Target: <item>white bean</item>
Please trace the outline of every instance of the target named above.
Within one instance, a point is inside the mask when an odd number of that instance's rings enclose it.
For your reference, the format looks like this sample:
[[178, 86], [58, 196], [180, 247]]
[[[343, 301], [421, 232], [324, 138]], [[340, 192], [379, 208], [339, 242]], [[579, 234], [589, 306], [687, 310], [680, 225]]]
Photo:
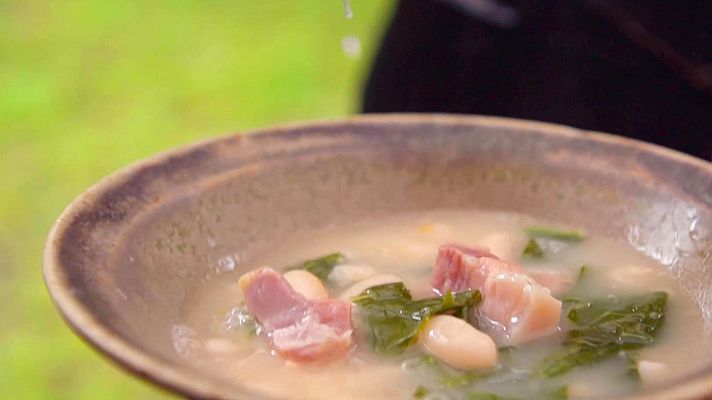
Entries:
[[669, 374], [668, 367], [666, 364], [662, 363], [644, 360], [640, 360], [637, 365], [639, 374], [641, 378], [644, 383], [652, 383], [657, 382], [662, 379]]
[[636, 265], [628, 265], [613, 269], [607, 274], [612, 281], [613, 287], [623, 289], [627, 291], [641, 291], [654, 285], [658, 290], [664, 290], [670, 293], [671, 297], [674, 295], [675, 291], [673, 288], [668, 286], [670, 281], [664, 275], [664, 270], [660, 268], [655, 269], [648, 267]]
[[379, 274], [358, 282], [353, 285], [344, 291], [339, 297], [339, 298], [344, 300], [348, 300], [362, 293], [366, 289], [375, 286], [382, 285], [390, 283], [402, 282], [401, 278], [395, 275], [389, 274]]
[[448, 315], [438, 315], [427, 321], [420, 335], [420, 343], [426, 351], [453, 368], [465, 370], [472, 370], [493, 367], [497, 362], [497, 349], [493, 340], [487, 335], [481, 332], [464, 320]]
[[284, 279], [288, 282], [295, 291], [301, 294], [308, 299], [313, 300], [328, 299], [328, 292], [318, 277], [308, 271], [302, 270], [292, 270], [283, 274]]
[[362, 265], [342, 264], [334, 267], [328, 278], [330, 282], [339, 287], [344, 287], [368, 278], [375, 274], [375, 269], [367, 265]]
[[647, 280], [649, 280], [651, 275], [653, 275], [651, 270], [645, 267], [630, 265], [632, 266], [626, 266], [614, 269], [609, 274], [615, 283], [624, 287], [625, 288], [639, 288], [645, 285]]

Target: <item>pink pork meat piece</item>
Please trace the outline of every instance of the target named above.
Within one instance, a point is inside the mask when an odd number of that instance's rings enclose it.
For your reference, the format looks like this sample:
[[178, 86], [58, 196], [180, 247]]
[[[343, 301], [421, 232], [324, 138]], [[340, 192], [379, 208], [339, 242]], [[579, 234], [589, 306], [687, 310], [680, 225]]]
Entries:
[[526, 275], [518, 273], [504, 272], [497, 272], [489, 275], [484, 285], [483, 292], [483, 303], [476, 309], [475, 314], [480, 326], [493, 336], [497, 342], [505, 344], [521, 344], [556, 332], [561, 316], [562, 302], [552, 296], [548, 288], [543, 287]]
[[491, 272], [502, 272], [507, 271], [520, 272], [522, 268], [515, 264], [511, 264], [501, 260], [487, 249], [469, 247], [459, 244], [450, 243], [439, 246], [432, 282], [433, 287], [441, 296], [447, 292], [459, 292], [471, 289], [482, 290], [485, 281]]
[[330, 360], [349, 352], [352, 342], [351, 303], [339, 299], [309, 300], [295, 291], [279, 273], [270, 268], [261, 268], [241, 276], [239, 283], [244, 295], [246, 305], [248, 309], [264, 327], [274, 349], [283, 357], [298, 362], [313, 362]]
[[560, 317], [562, 303], [551, 295], [550, 291], [526, 275], [520, 266], [500, 260], [494, 255], [483, 249], [471, 248], [455, 244], [440, 245], [432, 280], [433, 289], [440, 294], [450, 291], [457, 292], [471, 289], [480, 290], [484, 298], [483, 303], [477, 308], [474, 316], [486, 331], [493, 335], [500, 344], [518, 344], [530, 341], [549, 334], [556, 330]]
[[576, 276], [569, 271], [551, 268], [537, 268], [533, 269], [528, 269], [525, 274], [531, 278], [539, 284], [547, 288], [555, 295], [563, 295], [571, 290], [574, 286], [576, 282]]

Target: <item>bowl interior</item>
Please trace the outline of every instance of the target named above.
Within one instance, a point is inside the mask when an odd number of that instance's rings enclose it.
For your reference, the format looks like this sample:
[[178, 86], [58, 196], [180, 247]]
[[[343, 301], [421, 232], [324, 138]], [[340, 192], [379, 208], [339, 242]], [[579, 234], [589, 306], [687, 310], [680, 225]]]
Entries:
[[[390, 115], [357, 118], [341, 122], [311, 124], [267, 130], [259, 134], [224, 137], [154, 157], [112, 175], [80, 197], [66, 210], [51, 233], [45, 257], [45, 275], [49, 288], [62, 313], [77, 332], [128, 369], [182, 393], [197, 397], [260, 397], [241, 388], [239, 380], [227, 382], [184, 364], [172, 346], [171, 329], [180, 322], [185, 295], [195, 283], [212, 276], [223, 256], [239, 253], [242, 260], [273, 248], [284, 237], [325, 227], [399, 213], [437, 208], [474, 208], [515, 211], [580, 227], [628, 243], [670, 268], [702, 309], [708, 325], [712, 324], [712, 172], [710, 164], [660, 148], [611, 136], [594, 134], [554, 125], [493, 118], [420, 115], [406, 116]], [[643, 394], [652, 398], [691, 398], [712, 390], [709, 368], [660, 392]]]

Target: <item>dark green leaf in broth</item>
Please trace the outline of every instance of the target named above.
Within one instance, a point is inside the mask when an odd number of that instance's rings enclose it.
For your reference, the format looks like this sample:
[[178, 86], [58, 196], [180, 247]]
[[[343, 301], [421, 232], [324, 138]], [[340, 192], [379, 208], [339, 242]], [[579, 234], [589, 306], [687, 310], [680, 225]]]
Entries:
[[567, 351], [549, 356], [543, 360], [537, 371], [538, 375], [549, 378], [561, 375], [579, 366], [590, 364], [606, 357], [614, 354], [618, 351], [617, 346], [613, 345], [597, 348], [582, 348], [568, 349]]
[[512, 352], [518, 349], [518, 347], [513, 345], [508, 345], [510, 346], [504, 346], [497, 348], [497, 353], [498, 351], [499, 356], [506, 356], [511, 355]]
[[[503, 394], [490, 393], [477, 391], [473, 392], [473, 386], [490, 378], [500, 381], [504, 378], [520, 382], [526, 381], [528, 376], [508, 366], [506, 362], [500, 363], [497, 367], [485, 370], [475, 371], [460, 371], [448, 366], [432, 356], [423, 354], [410, 362], [408, 368], [426, 368], [426, 373], [438, 379], [439, 385], [427, 388], [428, 397], [450, 399], [470, 398], [499, 399], [515, 399]], [[534, 387], [529, 387], [526, 399], [537, 400], [568, 400], [568, 390], [566, 386], [547, 386], [538, 385]], [[516, 347], [509, 346], [498, 349], [499, 354], [506, 354], [515, 351]]]
[[531, 238], [528, 242], [526, 246], [522, 252], [522, 255], [525, 256], [535, 258], [543, 258], [544, 254], [543, 250], [537, 241], [538, 240]]
[[433, 356], [428, 354], [424, 354], [417, 358], [417, 364], [425, 365], [430, 366], [440, 366], [442, 365], [441, 361], [440, 361]]
[[[568, 400], [568, 386], [561, 386], [553, 389], [538, 390], [529, 392], [526, 399], [547, 400]], [[467, 397], [468, 400], [524, 400], [524, 398], [500, 395], [500, 394], [481, 392], [470, 392]]]
[[574, 286], [564, 298], [562, 299], [565, 306], [564, 310], [565, 314], [568, 314], [572, 307], [578, 304], [586, 303], [586, 301], [579, 295], [583, 287], [588, 279], [590, 275], [590, 268], [587, 264], [580, 267], [576, 282]]
[[479, 291], [467, 291], [454, 294], [447, 293], [445, 296], [414, 300], [409, 291], [402, 282], [398, 282], [369, 288], [359, 295], [351, 299], [359, 308], [367, 323], [372, 346], [377, 353], [384, 354], [399, 354], [416, 341], [422, 324], [431, 316], [446, 313], [452, 313], [456, 314], [466, 307], [473, 307], [481, 302], [481, 295]]
[[477, 392], [473, 392], [468, 395], [467, 399], [470, 400], [522, 400], [516, 397], [502, 396], [497, 394], [491, 393]]
[[641, 382], [641, 379], [638, 367], [639, 353], [634, 351], [626, 351], [621, 354], [625, 358], [626, 366], [626, 375], [630, 378], [637, 382]]
[[519, 348], [516, 346], [504, 346], [497, 349], [498, 355], [500, 362], [506, 362], [511, 361], [513, 353]]
[[416, 399], [421, 399], [428, 395], [429, 391], [426, 387], [422, 386], [418, 386], [415, 391], [413, 395], [413, 398]]
[[447, 388], [457, 388], [469, 386], [476, 382], [492, 376], [502, 371], [502, 367], [493, 368], [479, 371], [466, 371], [452, 370], [451, 368], [443, 369], [440, 381], [443, 386]]
[[585, 236], [580, 230], [561, 230], [547, 227], [533, 226], [525, 229], [525, 233], [532, 239], [546, 239], [567, 242], [579, 242], [583, 240]]
[[[531, 392], [527, 395], [527, 399], [548, 400], [568, 400], [568, 386], [561, 386], [553, 389]], [[473, 392], [468, 394], [467, 400], [523, 400], [523, 398], [506, 396], [493, 393], [477, 392]]]
[[312, 273], [325, 283], [328, 279], [329, 275], [335, 266], [343, 262], [345, 257], [340, 253], [333, 253], [320, 257], [305, 261], [299, 265], [287, 268], [287, 270], [301, 269]]
[[445, 364], [441, 361], [431, 355], [424, 354], [417, 358], [411, 365], [415, 367], [423, 366], [427, 367], [428, 373], [438, 377], [439, 382], [443, 388], [452, 389], [464, 388], [476, 382], [502, 372], [509, 371], [501, 365], [491, 369], [476, 371], [463, 371], [455, 369]]
[[574, 288], [572, 289], [574, 292], [580, 290], [582, 286], [583, 286], [590, 275], [590, 266], [586, 265], [582, 265], [579, 269], [579, 272]]
[[[556, 387], [552, 389], [537, 390], [528, 392], [526, 399], [547, 400], [568, 400], [569, 397], [568, 392], [568, 386], [564, 386]], [[505, 396], [493, 393], [473, 392], [468, 395], [467, 400], [517, 400], [524, 399], [517, 397]]]
[[584, 235], [581, 231], [575, 230], [562, 230], [546, 227], [541, 227], [533, 226], [524, 229], [529, 239], [526, 246], [522, 252], [522, 256], [533, 258], [543, 258], [548, 249], [552, 246], [552, 242], [578, 243], [584, 239]]
[[561, 386], [546, 393], [542, 400], [568, 400], [569, 396], [568, 390], [568, 386]]
[[372, 305], [384, 302], [395, 301], [412, 300], [412, 295], [405, 285], [401, 282], [393, 283], [375, 286], [368, 288], [358, 295], [350, 299], [355, 303], [356, 303], [363, 307]]
[[624, 351], [639, 349], [653, 343], [664, 322], [668, 295], [664, 292], [653, 292], [653, 293], [630, 300], [623, 304], [617, 300], [580, 301], [573, 304], [567, 316], [577, 327], [568, 332], [565, 351], [551, 356], [543, 360], [538, 370], [539, 374], [545, 377], [551, 377], [563, 374], [578, 366], [594, 363]]
[[575, 307], [568, 313], [567, 318], [583, 328], [574, 331], [582, 330], [581, 335], [587, 330], [597, 330], [602, 334], [619, 335], [624, 342], [632, 335], [636, 337], [641, 336], [640, 344], [651, 344], [654, 340], [655, 335], [663, 323], [667, 305], [668, 294], [659, 290], [658, 291], [626, 301], [623, 305], [615, 298], [607, 300], [589, 302]]

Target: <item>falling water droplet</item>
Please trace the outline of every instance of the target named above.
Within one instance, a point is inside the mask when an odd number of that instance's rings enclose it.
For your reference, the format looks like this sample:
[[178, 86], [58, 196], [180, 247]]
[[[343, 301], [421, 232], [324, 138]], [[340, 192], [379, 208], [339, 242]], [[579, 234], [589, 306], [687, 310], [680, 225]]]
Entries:
[[351, 7], [350, 0], [343, 0], [344, 13], [346, 18], [348, 19], [352, 19], [353, 17], [353, 12]]
[[342, 38], [342, 48], [346, 56], [352, 59], [357, 59], [361, 56], [361, 52], [362, 52], [360, 39], [353, 35], [348, 35]]
[[120, 288], [116, 288], [116, 291], [118, 295], [123, 301], [127, 301], [128, 300], [128, 296]]

